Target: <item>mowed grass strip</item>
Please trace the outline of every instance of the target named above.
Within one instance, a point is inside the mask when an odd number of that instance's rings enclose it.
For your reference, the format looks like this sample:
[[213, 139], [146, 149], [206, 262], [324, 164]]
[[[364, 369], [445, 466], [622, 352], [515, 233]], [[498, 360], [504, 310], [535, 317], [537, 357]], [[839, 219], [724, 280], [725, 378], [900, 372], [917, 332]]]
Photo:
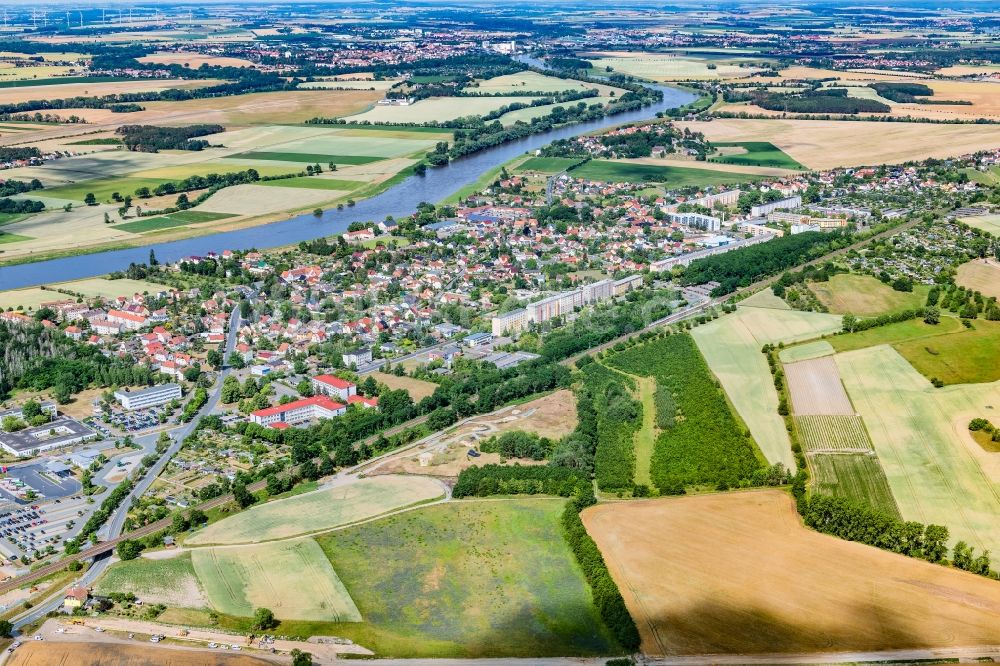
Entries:
[[622, 182], [637, 183], [650, 182], [663, 183], [671, 187], [707, 185], [736, 184], [759, 180], [762, 176], [723, 172], [694, 168], [667, 166], [659, 166], [602, 160], [591, 160], [570, 171], [574, 177], [605, 182]]
[[193, 565], [191, 553], [183, 553], [175, 557], [164, 559], [153, 559], [141, 558], [114, 564], [98, 581], [95, 587], [95, 593], [103, 595], [114, 593], [132, 593], [145, 603], [159, 603], [175, 606], [199, 608], [205, 605], [204, 595]]
[[831, 313], [844, 314], [848, 313], [860, 316], [871, 316], [917, 308], [924, 305], [930, 288], [926, 285], [915, 285], [912, 292], [897, 291], [873, 277], [868, 275], [842, 273], [832, 276], [828, 281], [809, 283], [808, 287]]
[[220, 612], [241, 617], [250, 617], [258, 607], [269, 607], [278, 619], [323, 621], [328, 622], [357, 622], [362, 619], [356, 606], [319, 545], [309, 538], [232, 548], [196, 549], [191, 554], [194, 569], [213, 608]]
[[24, 241], [33, 240], [33, 237], [22, 235], [4, 232], [0, 232], [0, 244], [4, 244], [20, 242]]
[[330, 162], [346, 165], [363, 165], [383, 160], [383, 157], [360, 155], [337, 155], [291, 152], [280, 152], [251, 151], [230, 156], [234, 158], [252, 160], [295, 162], [309, 164], [319, 163], [325, 169]]
[[724, 142], [712, 143], [717, 147], [732, 147], [743, 148], [747, 152], [710, 157], [711, 161], [739, 165], [772, 167], [790, 169], [805, 169], [803, 165], [793, 159], [772, 143], [759, 141], [757, 142]]
[[832, 347], [838, 352], [845, 352], [885, 344], [893, 344], [913, 340], [919, 340], [962, 331], [964, 327], [956, 317], [941, 317], [940, 323], [936, 325], [930, 325], [919, 319], [900, 322], [853, 333], [830, 336], [827, 340]]
[[937, 378], [947, 385], [992, 382], [1000, 378], [1000, 321], [974, 320], [971, 328], [925, 340], [912, 340], [895, 344], [894, 348], [922, 374], [929, 379]]
[[181, 211], [167, 215], [147, 218], [116, 225], [115, 228], [133, 233], [141, 233], [190, 224], [209, 222], [234, 217], [232, 214], [216, 213], [197, 211]]
[[331, 179], [316, 177], [299, 177], [265, 181], [258, 183], [261, 185], [272, 187], [326, 190], [350, 191], [367, 184], [365, 182], [337, 179]]
[[581, 162], [581, 159], [573, 158], [549, 157], [533, 157], [528, 159], [516, 167], [515, 171], [521, 172], [528, 171], [536, 171], [542, 173], [558, 173], [567, 170]]
[[1000, 583], [973, 575], [805, 529], [789, 494], [775, 489], [603, 504], [588, 508], [581, 517], [604, 556], [641, 633], [643, 652], [648, 655], [710, 655], [783, 654], [993, 645], [1000, 641]]
[[335, 632], [373, 650], [380, 656], [415, 657], [499, 657], [604, 656], [620, 652], [598, 617], [586, 582], [564, 538], [560, 520], [566, 501], [556, 498], [523, 498], [497, 501], [465, 500], [436, 505], [337, 531], [316, 538], [342, 578], [365, 620], [363, 624], [338, 626]]
[[257, 543], [317, 532], [378, 516], [393, 510], [442, 497], [442, 488], [438, 483], [425, 477], [375, 476], [258, 506], [208, 526], [185, 541], [186, 545], [213, 545]]
[[807, 462], [811, 471], [811, 481], [815, 491], [828, 495], [847, 498], [859, 501], [886, 512], [897, 518], [901, 517], [884, 472], [875, 454], [815, 454], [808, 457]]

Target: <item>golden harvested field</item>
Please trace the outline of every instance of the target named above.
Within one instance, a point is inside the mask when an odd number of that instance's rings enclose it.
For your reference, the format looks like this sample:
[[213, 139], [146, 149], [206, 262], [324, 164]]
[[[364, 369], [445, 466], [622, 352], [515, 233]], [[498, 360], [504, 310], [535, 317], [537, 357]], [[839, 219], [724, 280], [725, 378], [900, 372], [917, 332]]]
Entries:
[[254, 63], [248, 60], [241, 58], [191, 53], [159, 52], [137, 59], [142, 63], [165, 64], [178, 64], [196, 69], [205, 63], [210, 66], [229, 67], [253, 67]]
[[1000, 72], [1000, 65], [987, 64], [985, 65], [954, 65], [937, 70], [935, 74], [943, 76], [955, 76], [959, 77], [985, 75], [995, 74]]
[[703, 133], [711, 141], [770, 141], [797, 161], [812, 169], [818, 169], [900, 162], [936, 157], [940, 158], [959, 155], [1000, 146], [1000, 126], [967, 124], [961, 125], [856, 121], [774, 119], [717, 119], [711, 122], [684, 122], [677, 125]]
[[927, 80], [920, 82], [931, 88], [935, 93], [931, 99], [940, 100], [972, 102], [972, 105], [944, 105], [898, 104], [893, 106], [892, 115], [910, 115], [920, 117], [939, 119], [975, 119], [979, 118], [1000, 119], [1000, 82], [989, 81]]
[[[582, 54], [586, 59], [593, 63], [594, 69], [603, 73], [606, 67], [611, 67], [614, 71], [654, 81], [667, 81], [683, 79], [710, 79], [747, 77], [759, 72], [759, 68], [748, 66], [755, 59], [735, 57], [720, 62], [694, 57], [660, 53], [622, 52], [602, 52], [594, 54]], [[709, 63], [716, 64], [716, 69], [709, 69]]]
[[546, 75], [531, 71], [526, 71], [513, 74], [504, 75], [481, 81], [466, 87], [466, 91], [475, 93], [492, 94], [518, 92], [554, 92], [568, 90], [578, 90], [597, 89], [602, 96], [607, 96], [614, 90], [618, 95], [625, 91], [621, 89], [601, 84], [587, 83], [570, 79], [564, 79]]
[[[195, 89], [218, 84], [220, 81], [207, 79], [195, 81], [167, 80], [143, 80], [95, 83], [71, 83], [34, 87], [0, 88], [0, 103], [8, 104], [40, 99], [60, 99], [81, 96], [100, 96], [124, 93], [155, 92], [170, 89]], [[56, 113], [67, 118], [71, 113], [60, 110]], [[119, 113], [119, 117], [126, 117]]]
[[768, 654], [993, 645], [1000, 643], [1000, 584], [974, 575], [814, 532], [802, 526], [790, 496], [776, 489], [597, 505], [584, 511], [581, 518], [601, 550], [639, 628], [644, 653], [655, 655]]
[[1000, 263], [992, 259], [972, 260], [960, 266], [957, 271], [956, 282], [960, 285], [980, 292], [985, 296], [1000, 297]]
[[[464, 116], [485, 114], [513, 103], [530, 103], [535, 97], [491, 97], [473, 98], [433, 97], [420, 100], [409, 106], [376, 106], [365, 112], [350, 117], [350, 121], [411, 122], [445, 121]], [[348, 94], [374, 94], [357, 91]], [[348, 115], [346, 112], [336, 115]]]
[[392, 390], [402, 389], [407, 391], [415, 402], [419, 402], [422, 399], [432, 394], [437, 388], [437, 384], [430, 382], [405, 376], [401, 377], [392, 374], [379, 372], [375, 372], [370, 375], [379, 383], [384, 384]]
[[800, 66], [794, 66], [779, 70], [779, 77], [755, 77], [747, 80], [753, 82], [773, 84], [781, 81], [809, 79], [827, 79], [834, 78], [844, 81], [877, 81], [910, 80], [917, 78], [926, 78], [928, 75], [912, 73], [901, 73], [889, 71], [853, 71], [837, 70]]
[[854, 410], [841, 382], [836, 363], [831, 355], [818, 358], [785, 364], [784, 369], [792, 402], [794, 415], [837, 415], [848, 416], [854, 414]]
[[111, 664], [118, 666], [272, 666], [277, 662], [247, 655], [204, 650], [187, 649], [164, 645], [157, 646], [91, 642], [44, 642], [26, 641], [7, 662], [7, 666], [107, 666]]
[[307, 208], [335, 200], [340, 197], [347, 195], [349, 191], [296, 188], [287, 188], [253, 184], [244, 184], [221, 189], [196, 209], [205, 212], [227, 213], [239, 215], [261, 215]]

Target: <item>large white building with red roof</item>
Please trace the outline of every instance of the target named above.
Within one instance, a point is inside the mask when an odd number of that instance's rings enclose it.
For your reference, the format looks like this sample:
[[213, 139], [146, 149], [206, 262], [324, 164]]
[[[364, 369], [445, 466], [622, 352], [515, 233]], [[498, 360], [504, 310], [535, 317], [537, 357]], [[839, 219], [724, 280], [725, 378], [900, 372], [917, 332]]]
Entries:
[[329, 374], [323, 374], [312, 378], [311, 381], [312, 388], [314, 393], [338, 398], [345, 401], [356, 394], [356, 385], [348, 381]]
[[291, 424], [326, 418], [331, 418], [345, 414], [347, 409], [344, 404], [335, 402], [326, 396], [315, 396], [264, 409], [258, 410], [250, 414], [251, 422], [264, 426], [274, 426], [278, 424]]

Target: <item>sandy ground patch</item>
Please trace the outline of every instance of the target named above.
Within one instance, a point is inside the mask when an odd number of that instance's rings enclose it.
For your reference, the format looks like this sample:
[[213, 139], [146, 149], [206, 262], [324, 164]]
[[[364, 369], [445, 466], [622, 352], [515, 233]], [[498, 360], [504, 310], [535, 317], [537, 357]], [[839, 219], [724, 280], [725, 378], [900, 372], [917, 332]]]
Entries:
[[824, 356], [819, 358], [783, 365], [792, 401], [793, 410], [796, 415], [853, 415], [854, 410], [840, 380], [838, 369], [832, 356]]
[[1000, 263], [992, 259], [974, 260], [960, 266], [957, 271], [956, 282], [961, 285], [981, 292], [985, 296], [1000, 297]]
[[243, 184], [220, 190], [197, 208], [198, 211], [207, 212], [228, 213], [242, 215], [266, 214], [295, 209], [302, 209], [334, 200], [349, 193], [335, 190], [316, 190], [300, 188], [284, 188], [259, 185]]
[[598, 544], [638, 626], [646, 654], [659, 655], [749, 654], [987, 645], [1000, 643], [1000, 584], [966, 573], [813, 532], [802, 526], [789, 494], [769, 490], [599, 505], [586, 510], [581, 518]]
[[717, 119], [709, 123], [701, 122], [678, 123], [679, 126], [704, 133], [710, 141], [770, 141], [797, 161], [812, 169], [900, 162], [936, 157], [943, 158], [1000, 146], [1000, 127], [988, 125], [948, 125], [942, 124], [770, 119]]
[[410, 395], [414, 402], [418, 402], [422, 399], [432, 394], [437, 389], [438, 385], [431, 382], [420, 380], [405, 376], [400, 377], [389, 373], [375, 372], [370, 375], [375, 381], [386, 385], [392, 390], [402, 389], [407, 391]]

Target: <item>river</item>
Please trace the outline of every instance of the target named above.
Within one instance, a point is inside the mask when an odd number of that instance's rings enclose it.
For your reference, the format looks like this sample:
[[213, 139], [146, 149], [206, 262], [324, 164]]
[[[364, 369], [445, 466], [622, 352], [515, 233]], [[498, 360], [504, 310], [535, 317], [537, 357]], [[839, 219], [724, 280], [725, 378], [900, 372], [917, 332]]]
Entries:
[[399, 219], [412, 214], [420, 202], [438, 202], [477, 180], [484, 173], [526, 152], [537, 149], [553, 141], [623, 123], [653, 119], [658, 112], [684, 105], [695, 99], [694, 94], [676, 88], [655, 86], [663, 92], [662, 102], [635, 111], [625, 112], [600, 119], [561, 127], [457, 159], [442, 168], [429, 168], [424, 176], [412, 176], [377, 195], [359, 202], [353, 207], [327, 210], [319, 217], [309, 213], [273, 223], [141, 247], [105, 251], [32, 263], [0, 267], [0, 290], [4, 290], [92, 277], [124, 269], [131, 263], [146, 263], [152, 248], [161, 262], [175, 261], [186, 256], [231, 250], [260, 249], [295, 243], [344, 232], [352, 222], [380, 221], [389, 216]]

